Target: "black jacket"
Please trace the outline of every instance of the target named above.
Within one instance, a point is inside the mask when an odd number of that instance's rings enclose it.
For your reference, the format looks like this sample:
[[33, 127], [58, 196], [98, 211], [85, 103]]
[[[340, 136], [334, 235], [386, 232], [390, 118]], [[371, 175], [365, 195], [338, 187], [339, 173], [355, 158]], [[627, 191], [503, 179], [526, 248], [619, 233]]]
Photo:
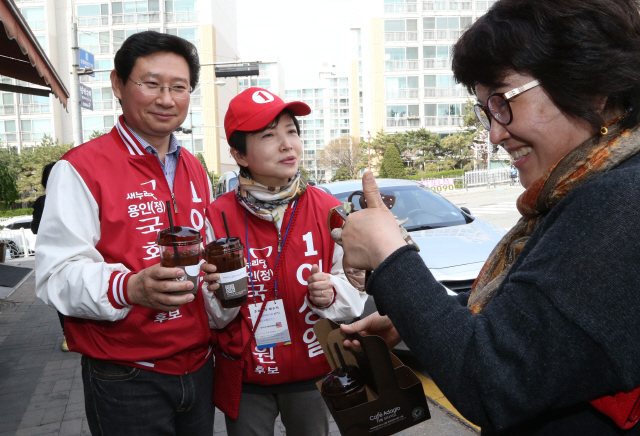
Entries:
[[533, 234], [496, 294], [480, 315], [472, 316], [466, 305], [466, 295], [451, 298], [433, 277], [413, 247], [403, 247], [391, 255], [372, 274], [366, 290], [374, 296], [377, 307], [389, 315], [401, 336], [451, 403], [470, 421], [482, 427], [482, 435], [640, 435], [640, 424], [625, 432], [588, 403], [594, 399], [640, 386], [640, 220], [637, 216], [640, 204], [640, 159], [637, 155], [610, 171], [598, 176], [572, 191], [549, 213]]

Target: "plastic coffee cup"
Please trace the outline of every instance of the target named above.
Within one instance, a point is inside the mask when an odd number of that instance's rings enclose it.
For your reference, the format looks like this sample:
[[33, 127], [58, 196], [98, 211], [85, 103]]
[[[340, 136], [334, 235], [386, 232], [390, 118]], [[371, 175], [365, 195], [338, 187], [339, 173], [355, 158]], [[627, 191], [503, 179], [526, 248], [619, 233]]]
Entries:
[[215, 265], [220, 276], [219, 282], [220, 286], [215, 292], [216, 297], [224, 308], [231, 308], [240, 306], [247, 301], [247, 274], [243, 256], [244, 248], [239, 238], [236, 237], [232, 238], [222, 238], [208, 244], [205, 248], [204, 256], [207, 263]]
[[364, 378], [359, 368], [352, 365], [347, 365], [336, 368], [326, 375], [321, 384], [321, 394], [329, 400], [334, 410], [338, 411], [354, 407], [367, 402]]
[[182, 277], [171, 279], [173, 281], [184, 281], [189, 280], [195, 285], [190, 291], [176, 292], [170, 293], [174, 295], [184, 295], [188, 293], [197, 294], [198, 282], [200, 271], [200, 260], [202, 237], [198, 231], [189, 227], [173, 226], [173, 234], [170, 227], [162, 230], [158, 233], [156, 243], [160, 246], [161, 260], [161, 266], [182, 269], [185, 273]]

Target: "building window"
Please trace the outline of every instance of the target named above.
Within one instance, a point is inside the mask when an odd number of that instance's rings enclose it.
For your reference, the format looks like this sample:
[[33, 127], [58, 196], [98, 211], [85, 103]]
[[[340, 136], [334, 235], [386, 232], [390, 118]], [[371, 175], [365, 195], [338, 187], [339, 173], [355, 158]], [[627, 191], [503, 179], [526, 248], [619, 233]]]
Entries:
[[37, 120], [21, 120], [21, 124], [22, 138], [25, 141], [38, 141], [42, 139], [46, 133], [47, 134], [51, 135], [51, 119], [39, 119]]
[[109, 13], [108, 2], [103, 4], [83, 5], [77, 5], [77, 16], [78, 26], [81, 27], [104, 26], [109, 24]]
[[25, 94], [21, 94], [21, 101], [20, 114], [29, 114], [50, 113], [50, 98], [48, 97], [32, 95]]
[[113, 93], [111, 87], [105, 87], [103, 88], [92, 88], [92, 94], [93, 104], [94, 110], [109, 110], [113, 109]]
[[31, 29], [32, 30], [45, 30], [45, 16], [44, 7], [35, 7], [33, 8], [22, 8], [21, 13]]
[[179, 36], [187, 40], [193, 44], [198, 48], [199, 46], [199, 37], [198, 28], [167, 28], [165, 33]]
[[105, 116], [87, 116], [83, 117], [83, 131], [84, 141], [87, 141], [94, 132], [107, 133], [112, 129], [115, 124], [115, 117], [112, 115]]
[[79, 44], [81, 48], [95, 55], [103, 54], [107, 54], [111, 52], [110, 47], [110, 33], [107, 31], [103, 32], [81, 32], [78, 36], [79, 40]]
[[169, 0], [165, 1], [166, 21], [169, 22], [182, 22], [197, 21], [198, 19], [196, 8], [196, 0]]
[[8, 120], [6, 121], [0, 121], [0, 141], [4, 143], [17, 141], [17, 137], [16, 120]]

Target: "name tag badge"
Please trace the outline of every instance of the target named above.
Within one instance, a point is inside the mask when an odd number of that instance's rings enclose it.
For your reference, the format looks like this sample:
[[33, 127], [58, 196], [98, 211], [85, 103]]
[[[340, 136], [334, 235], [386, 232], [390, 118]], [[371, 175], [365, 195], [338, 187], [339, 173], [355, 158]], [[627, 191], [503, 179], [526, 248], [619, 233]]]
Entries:
[[[290, 335], [282, 299], [268, 302], [255, 333], [255, 338], [258, 349], [263, 349], [292, 344], [291, 343]], [[248, 304], [252, 323], [254, 325], [259, 314], [263, 303]]]

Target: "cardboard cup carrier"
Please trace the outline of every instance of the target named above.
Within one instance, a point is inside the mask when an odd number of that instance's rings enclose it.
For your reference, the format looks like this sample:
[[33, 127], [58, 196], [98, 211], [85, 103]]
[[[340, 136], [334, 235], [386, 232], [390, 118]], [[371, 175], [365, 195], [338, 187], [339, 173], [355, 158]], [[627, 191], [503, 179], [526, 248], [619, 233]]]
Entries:
[[[337, 324], [327, 319], [322, 319], [315, 324], [314, 330], [332, 370], [341, 366], [334, 344], [338, 344], [346, 364], [358, 367], [364, 377], [367, 401], [350, 408], [335, 410], [330, 397], [323, 395], [326, 404], [343, 436], [360, 436], [369, 435], [382, 436], [391, 435], [429, 419], [430, 415], [422, 384], [416, 374], [387, 349], [385, 341], [377, 336], [349, 335], [349, 339], [357, 339], [362, 345], [362, 353], [356, 353], [344, 347], [343, 342], [348, 336], [341, 331]], [[322, 380], [316, 383], [322, 394]]]

